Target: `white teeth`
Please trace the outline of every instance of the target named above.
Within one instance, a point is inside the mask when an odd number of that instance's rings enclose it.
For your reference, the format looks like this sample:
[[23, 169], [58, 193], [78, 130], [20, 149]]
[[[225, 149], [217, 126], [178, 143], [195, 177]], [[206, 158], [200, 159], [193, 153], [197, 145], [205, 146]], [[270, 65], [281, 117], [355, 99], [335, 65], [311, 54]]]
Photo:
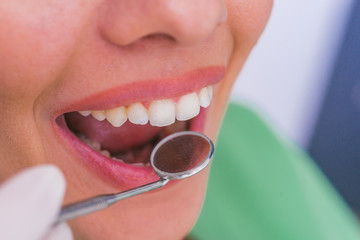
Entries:
[[128, 117], [130, 122], [136, 124], [144, 125], [147, 124], [149, 119], [147, 110], [146, 109], [141, 103], [134, 103], [136, 104], [131, 104], [128, 109]]
[[144, 163], [132, 163], [131, 165], [139, 167], [144, 167], [145, 166]]
[[199, 114], [200, 110], [199, 99], [196, 93], [193, 93], [182, 96], [176, 105], [176, 119], [179, 120], [184, 120], [184, 121], [192, 118]]
[[91, 113], [91, 111], [89, 110], [85, 110], [87, 111], [79, 111], [80, 114], [86, 117], [87, 115], [88, 117]]
[[115, 127], [119, 127], [125, 123], [128, 118], [130, 122], [134, 124], [145, 125], [150, 121], [150, 125], [162, 127], [170, 125], [175, 122], [175, 118], [180, 121], [188, 120], [198, 115], [200, 111], [200, 106], [205, 108], [209, 106], [213, 95], [213, 90], [212, 86], [208, 86], [201, 89], [198, 94], [194, 92], [180, 97], [178, 102], [174, 104], [173, 100], [169, 99], [155, 100], [150, 103], [149, 109], [146, 109], [142, 103], [134, 103], [127, 107], [123, 106], [107, 110], [79, 111], [79, 113], [85, 117], [91, 115], [99, 121], [107, 120], [110, 123]]
[[160, 127], [169, 125], [175, 122], [175, 105], [173, 101], [171, 100], [156, 100], [151, 103], [149, 110], [149, 114], [150, 124], [154, 126], [158, 126]]
[[104, 156], [110, 158], [111, 156], [110, 152], [107, 150], [101, 150], [100, 153]]
[[210, 98], [209, 93], [207, 88], [203, 88], [203, 90], [202, 88], [199, 94], [199, 102], [200, 106], [205, 108], [209, 106], [210, 104], [210, 100], [211, 102]]
[[127, 118], [126, 109], [125, 107], [117, 107], [119, 108], [109, 109], [111, 110], [106, 110], [106, 117], [109, 122], [115, 127], [119, 127], [126, 122]]
[[213, 87], [212, 86], [208, 86], [207, 88], [206, 86], [209, 96], [211, 102], [213, 95]]
[[101, 121], [105, 120], [106, 117], [105, 112], [106, 111], [100, 110], [95, 110], [97, 111], [92, 111], [91, 114], [93, 117], [99, 121]]

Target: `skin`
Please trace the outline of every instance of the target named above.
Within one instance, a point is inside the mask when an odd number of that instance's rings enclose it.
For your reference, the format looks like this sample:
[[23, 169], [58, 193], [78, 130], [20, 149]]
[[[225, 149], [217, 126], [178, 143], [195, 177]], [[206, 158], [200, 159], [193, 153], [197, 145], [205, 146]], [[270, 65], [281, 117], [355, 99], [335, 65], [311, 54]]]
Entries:
[[[28, 166], [46, 163], [56, 164], [63, 172], [67, 181], [66, 203], [103, 193], [112, 193], [120, 190], [98, 179], [70, 155], [58, 141], [54, 134], [53, 119], [59, 109], [103, 90], [150, 78], [163, 78], [181, 75], [191, 70], [213, 65], [226, 66], [226, 74], [223, 80], [215, 86], [213, 100], [208, 112], [204, 133], [215, 140], [226, 108], [231, 88], [248, 55], [264, 29], [272, 8], [272, 0], [236, 0], [232, 1], [212, 0], [92, 0], [34, 1], [12, 0], [1, 0], [0, 5], [0, 117], [0, 182]], [[129, 199], [108, 209], [70, 222], [75, 239], [181, 239], [189, 232], [196, 221], [203, 201], [208, 174], [207, 170], [198, 175], [180, 182], [168, 188]]]

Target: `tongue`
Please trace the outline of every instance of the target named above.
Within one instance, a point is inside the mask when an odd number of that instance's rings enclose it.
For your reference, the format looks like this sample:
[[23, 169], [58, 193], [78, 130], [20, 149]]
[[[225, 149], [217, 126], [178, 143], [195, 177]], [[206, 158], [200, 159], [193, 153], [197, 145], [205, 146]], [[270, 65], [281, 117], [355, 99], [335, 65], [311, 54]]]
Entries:
[[114, 127], [109, 123], [105, 120], [103, 121], [99, 121], [90, 116], [84, 117], [76, 112], [65, 114], [66, 121], [70, 129], [75, 132], [80, 132], [86, 135], [89, 139], [94, 140], [100, 143], [102, 149], [106, 149], [112, 153], [116, 153], [124, 151], [134, 147], [143, 145], [153, 139], [158, 135], [162, 128], [151, 126], [150, 124], [144, 125], [137, 125], [133, 124], [128, 121], [120, 127]]

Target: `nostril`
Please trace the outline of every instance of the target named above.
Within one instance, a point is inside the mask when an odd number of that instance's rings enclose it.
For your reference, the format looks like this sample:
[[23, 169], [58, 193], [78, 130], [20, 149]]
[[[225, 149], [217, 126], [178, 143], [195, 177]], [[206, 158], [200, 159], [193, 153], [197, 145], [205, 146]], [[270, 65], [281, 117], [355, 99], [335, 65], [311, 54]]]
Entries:
[[137, 40], [143, 41], [156, 42], [158, 44], [162, 42], [165, 43], [172, 43], [176, 42], [176, 39], [172, 36], [168, 34], [159, 32], [160, 33], [149, 34]]
[[147, 34], [149, 35], [140, 36], [136, 38], [132, 38], [124, 39], [124, 41], [120, 41], [120, 37], [115, 43], [115, 44], [123, 46], [131, 46], [129, 45], [144, 43], [142, 44], [149, 43], [156, 43], [157, 46], [162, 43], [165, 44], [169, 43], [173, 43], [177, 41], [175, 38], [170, 35], [163, 33], [156, 33], [152, 34]]
[[174, 37], [171, 36], [167, 34], [163, 33], [152, 33], [154, 34], [149, 34], [143, 37], [144, 39], [155, 40], [162, 39], [173, 40], [171, 41], [175, 40]]

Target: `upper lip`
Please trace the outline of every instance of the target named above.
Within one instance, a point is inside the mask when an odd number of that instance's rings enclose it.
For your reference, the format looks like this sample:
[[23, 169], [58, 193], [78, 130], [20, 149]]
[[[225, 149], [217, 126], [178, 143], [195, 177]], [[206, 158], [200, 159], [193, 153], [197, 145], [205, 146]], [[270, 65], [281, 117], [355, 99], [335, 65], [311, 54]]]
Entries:
[[120, 106], [125, 106], [135, 102], [148, 102], [157, 99], [163, 99], [177, 97], [200, 89], [206, 86], [215, 84], [221, 80], [225, 73], [225, 66], [210, 66], [190, 71], [180, 76], [172, 78], [154, 79], [144, 80], [117, 86], [85, 97], [70, 104], [64, 108], [57, 112], [60, 114], [67, 112], [86, 110], [100, 110], [109, 109]]

